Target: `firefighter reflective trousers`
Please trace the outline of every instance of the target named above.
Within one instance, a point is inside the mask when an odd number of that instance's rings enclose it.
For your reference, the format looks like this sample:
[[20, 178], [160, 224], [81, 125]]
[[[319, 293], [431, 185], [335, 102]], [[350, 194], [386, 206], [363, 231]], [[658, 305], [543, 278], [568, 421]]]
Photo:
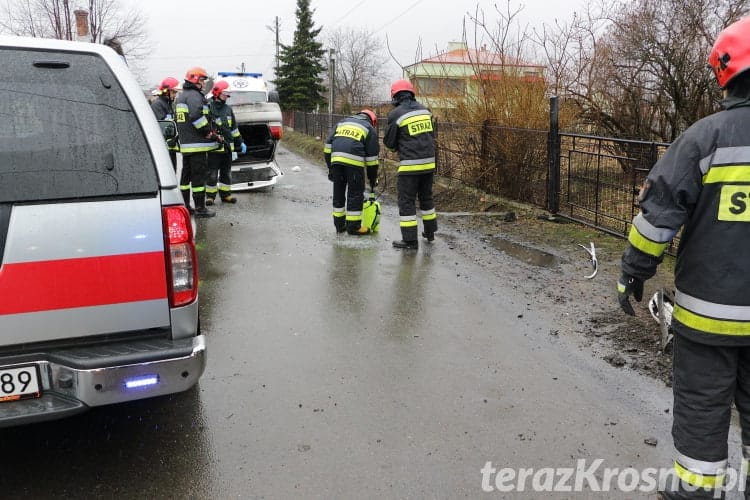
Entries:
[[222, 200], [231, 194], [231, 176], [232, 156], [232, 152], [221, 152], [219, 153], [208, 153], [208, 173], [206, 185], [206, 194], [209, 199], [214, 199], [218, 191]]
[[354, 233], [361, 228], [365, 183], [365, 168], [360, 166], [351, 166], [334, 163], [331, 167], [330, 172], [333, 185], [333, 218], [336, 229], [340, 232], [346, 231], [350, 233]]
[[196, 208], [205, 206], [205, 185], [208, 174], [208, 160], [206, 151], [198, 153], [193, 153], [183, 154], [182, 161], [182, 168], [180, 178], [180, 189], [183, 193], [183, 197], [187, 193], [192, 191], [193, 198]]
[[403, 241], [416, 241], [418, 237], [418, 225], [416, 207], [416, 202], [418, 198], [423, 225], [424, 234], [431, 235], [437, 231], [437, 221], [432, 191], [434, 178], [434, 172], [430, 171], [425, 173], [413, 174], [399, 174], [398, 179], [398, 203], [401, 233]]
[[750, 346], [719, 346], [702, 344], [687, 339], [676, 330], [673, 349], [673, 388], [674, 402], [672, 435], [677, 453], [674, 464], [676, 476], [681, 479], [678, 490], [665, 492], [667, 498], [685, 499], [706, 498], [724, 498], [720, 496], [714, 496], [724, 483], [728, 454], [728, 438], [731, 416], [731, 408], [733, 401], [739, 413], [742, 430], [743, 458], [742, 467], [746, 467], [750, 448]]

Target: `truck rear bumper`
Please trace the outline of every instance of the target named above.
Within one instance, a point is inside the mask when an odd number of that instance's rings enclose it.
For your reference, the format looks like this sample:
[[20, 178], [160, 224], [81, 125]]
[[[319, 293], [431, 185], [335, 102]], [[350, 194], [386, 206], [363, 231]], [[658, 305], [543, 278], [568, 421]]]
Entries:
[[[84, 411], [90, 407], [131, 401], [185, 391], [196, 384], [204, 370], [206, 362], [205, 336], [199, 336], [175, 340], [141, 341], [89, 349], [70, 349], [43, 356], [47, 359], [25, 361], [19, 365], [35, 365], [39, 369], [41, 387], [41, 397], [0, 403], [0, 428], [60, 418]], [[14, 365], [3, 365], [4, 369]]]

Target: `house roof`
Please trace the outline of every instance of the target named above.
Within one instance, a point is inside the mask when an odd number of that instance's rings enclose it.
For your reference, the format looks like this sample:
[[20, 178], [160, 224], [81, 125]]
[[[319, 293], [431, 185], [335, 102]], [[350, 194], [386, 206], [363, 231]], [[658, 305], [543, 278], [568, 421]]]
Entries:
[[432, 57], [421, 60], [417, 64], [431, 63], [446, 64], [461, 64], [466, 65], [473, 64], [477, 64], [493, 66], [507, 66], [524, 67], [543, 68], [543, 66], [535, 64], [528, 63], [515, 58], [498, 53], [490, 52], [486, 50], [482, 50], [461, 48], [444, 52]]

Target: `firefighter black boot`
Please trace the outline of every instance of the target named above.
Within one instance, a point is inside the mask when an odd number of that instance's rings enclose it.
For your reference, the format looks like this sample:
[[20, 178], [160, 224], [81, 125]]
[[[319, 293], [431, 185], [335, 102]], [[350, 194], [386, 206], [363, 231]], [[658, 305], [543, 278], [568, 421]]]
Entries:
[[429, 233], [425, 231], [422, 232], [422, 237], [426, 239], [427, 239], [428, 242], [433, 242], [434, 240], [434, 233]]
[[205, 197], [205, 193], [196, 193], [192, 195], [195, 203], [195, 216], [198, 217], [206, 218], [215, 217], [216, 213], [206, 208]]
[[191, 205], [191, 194], [190, 190], [181, 190], [181, 195], [182, 193], [183, 200], [190, 214], [191, 214], [195, 213]]
[[333, 219], [334, 225], [337, 233], [342, 233], [346, 232], [346, 224], [345, 220], [343, 216], [334, 216]]
[[397, 240], [392, 243], [394, 248], [402, 249], [406, 249], [417, 250], [418, 248], [418, 241], [414, 240], [415, 241]]
[[235, 204], [237, 203], [237, 199], [230, 194], [223, 194], [222, 193], [221, 198], [222, 203]]

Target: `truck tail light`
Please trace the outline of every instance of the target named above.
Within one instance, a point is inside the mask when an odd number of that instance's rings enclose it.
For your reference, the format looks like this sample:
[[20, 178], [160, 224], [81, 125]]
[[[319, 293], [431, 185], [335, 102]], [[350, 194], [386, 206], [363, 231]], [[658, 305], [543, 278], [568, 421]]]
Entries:
[[270, 125], [271, 134], [274, 140], [279, 140], [281, 139], [283, 134], [281, 125]]
[[170, 307], [183, 306], [196, 300], [198, 292], [198, 269], [196, 252], [190, 215], [186, 207], [181, 205], [163, 207], [163, 217], [165, 233], [165, 256], [168, 275], [168, 283]]

